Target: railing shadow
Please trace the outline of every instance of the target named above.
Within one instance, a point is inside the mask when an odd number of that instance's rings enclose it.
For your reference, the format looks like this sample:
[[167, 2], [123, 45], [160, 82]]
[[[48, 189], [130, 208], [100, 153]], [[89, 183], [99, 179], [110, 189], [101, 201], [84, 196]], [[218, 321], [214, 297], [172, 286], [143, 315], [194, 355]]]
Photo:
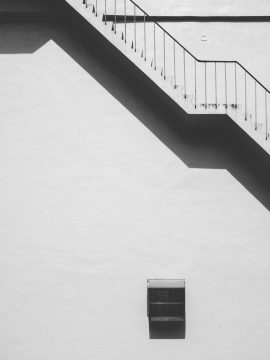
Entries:
[[0, 45], [0, 52], [18, 53], [33, 52], [48, 40], [52, 39], [70, 56], [120, 102], [158, 138], [190, 168], [213, 169], [226, 169], [236, 179], [263, 205], [270, 211], [270, 157], [226, 115], [189, 115], [183, 110], [122, 54], [101, 35], [73, 9], [59, 0], [62, 25], [63, 30], [59, 31], [59, 25], [47, 27], [42, 37], [38, 37], [31, 31], [23, 36], [26, 41], [22, 42], [19, 34], [7, 45], [2, 41]]

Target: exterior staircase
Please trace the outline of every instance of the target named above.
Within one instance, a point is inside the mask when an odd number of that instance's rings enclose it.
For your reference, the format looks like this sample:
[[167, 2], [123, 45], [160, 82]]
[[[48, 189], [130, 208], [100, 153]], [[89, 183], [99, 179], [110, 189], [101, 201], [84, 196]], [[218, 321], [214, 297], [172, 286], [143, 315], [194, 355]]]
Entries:
[[63, 0], [73, 8], [156, 84], [180, 106], [189, 114], [226, 114], [235, 122], [256, 142], [270, 155], [270, 108], [269, 103], [270, 91], [237, 61], [205, 60], [198, 59], [176, 40], [158, 23], [147, 20], [148, 14], [131, 0]]

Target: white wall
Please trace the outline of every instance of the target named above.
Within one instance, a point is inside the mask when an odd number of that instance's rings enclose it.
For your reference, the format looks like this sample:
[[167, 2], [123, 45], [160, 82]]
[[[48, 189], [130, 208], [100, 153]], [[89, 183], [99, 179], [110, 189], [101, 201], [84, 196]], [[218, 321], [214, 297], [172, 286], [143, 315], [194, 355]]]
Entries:
[[[158, 1], [156, 0], [137, 0], [136, 3], [146, 10], [155, 15], [208, 15], [269, 15], [270, 11], [270, 5], [268, 0], [260, 0], [259, 5], [257, 0], [251, 0], [247, 2], [246, 0], [240, 0], [236, 1], [232, 0], [181, 0], [183, 1], [175, 0]], [[0, 10], [10, 10], [14, 9], [23, 10], [35, 10], [48, 5], [49, 1], [43, 0], [0, 0]], [[88, 0], [88, 3], [92, 3], [96, 1]], [[103, 1], [99, 0], [101, 5]]]
[[137, 0], [135, 2], [147, 11], [156, 15], [158, 14], [163, 15], [195, 15], [206, 16], [229, 15], [233, 16], [250, 15], [270, 15], [270, 4], [268, 0], [249, 0], [248, 2], [245, 0], [183, 0], [168, 0], [164, 1], [148, 0]]
[[[226, 169], [212, 169], [202, 165], [188, 167], [184, 161], [185, 154], [177, 156], [142, 123], [162, 120], [165, 134], [178, 144], [180, 140], [166, 129], [166, 116], [161, 120], [147, 98], [134, 93], [132, 85], [120, 79], [105, 66], [92, 49], [89, 53], [61, 28], [43, 25], [1, 26], [2, 38], [14, 48], [0, 54], [0, 127], [0, 248], [0, 319], [0, 357], [4, 360], [113, 359], [146, 359], [153, 360], [169, 358], [220, 360], [256, 359], [268, 360], [270, 351], [269, 340], [270, 323], [269, 260], [269, 211]], [[185, 340], [149, 340], [146, 312], [146, 277], [185, 277], [187, 282], [187, 334]], [[222, 154], [208, 153], [209, 164], [222, 156], [234, 162], [229, 153]], [[187, 143], [182, 145], [187, 153], [192, 152]], [[23, 36], [26, 49], [19, 47]], [[250, 176], [243, 171], [240, 177]]]

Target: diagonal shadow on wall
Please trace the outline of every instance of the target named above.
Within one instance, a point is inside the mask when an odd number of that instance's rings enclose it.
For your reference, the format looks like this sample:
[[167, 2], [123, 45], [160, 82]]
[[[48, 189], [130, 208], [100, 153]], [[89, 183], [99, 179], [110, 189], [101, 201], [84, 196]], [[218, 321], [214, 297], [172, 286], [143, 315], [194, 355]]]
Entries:
[[[2, 36], [0, 42], [0, 53], [33, 53], [48, 41], [53, 40], [70, 56], [95, 79], [139, 120], [161, 141], [183, 161], [189, 168], [212, 169], [225, 169], [236, 179], [263, 205], [270, 211], [270, 157], [226, 115], [188, 115], [172, 100], [104, 38], [72, 9], [65, 5], [61, 10], [61, 21], [50, 20], [49, 25], [44, 23], [43, 31], [34, 32], [35, 25], [40, 28], [40, 23], [31, 22], [27, 26], [23, 24], [4, 24], [0, 25]], [[12, 37], [8, 36], [8, 29], [12, 26], [17, 28]]]

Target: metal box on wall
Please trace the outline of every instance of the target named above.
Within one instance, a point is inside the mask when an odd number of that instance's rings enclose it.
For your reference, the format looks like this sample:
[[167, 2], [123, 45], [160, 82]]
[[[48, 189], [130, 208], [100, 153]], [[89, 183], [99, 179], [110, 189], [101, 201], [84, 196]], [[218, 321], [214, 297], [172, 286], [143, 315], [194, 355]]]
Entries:
[[185, 321], [185, 281], [181, 279], [147, 279], [147, 314], [150, 322], [181, 322]]

